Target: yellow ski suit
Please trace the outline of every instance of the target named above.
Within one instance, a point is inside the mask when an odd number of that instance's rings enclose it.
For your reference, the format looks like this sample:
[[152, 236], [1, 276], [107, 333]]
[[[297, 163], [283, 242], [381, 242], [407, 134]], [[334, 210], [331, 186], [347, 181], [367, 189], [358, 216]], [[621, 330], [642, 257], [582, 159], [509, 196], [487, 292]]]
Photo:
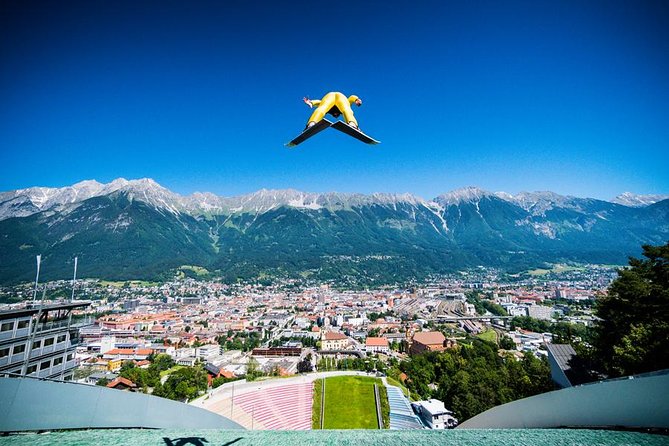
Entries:
[[311, 100], [311, 105], [315, 106], [316, 108], [309, 119], [307, 125], [308, 126], [319, 121], [324, 118], [325, 114], [330, 114], [336, 118], [342, 114], [343, 114], [346, 122], [356, 127], [357, 129], [358, 125], [350, 105], [354, 103], [359, 99], [357, 96], [353, 95], [347, 98], [345, 95], [339, 92], [329, 92], [320, 100]]

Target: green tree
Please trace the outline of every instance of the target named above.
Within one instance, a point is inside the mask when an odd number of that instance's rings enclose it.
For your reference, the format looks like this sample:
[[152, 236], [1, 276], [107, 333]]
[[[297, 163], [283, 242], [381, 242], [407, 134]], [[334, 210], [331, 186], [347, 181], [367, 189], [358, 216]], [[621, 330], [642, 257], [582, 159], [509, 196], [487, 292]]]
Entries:
[[481, 302], [484, 308], [491, 313], [495, 315], [502, 316], [507, 316], [507, 313], [505, 309], [500, 305], [492, 301], [486, 300], [481, 300]]
[[629, 258], [630, 268], [618, 271], [619, 276], [612, 284], [607, 295], [602, 297], [596, 302], [595, 309], [596, 315], [601, 319], [596, 326], [593, 341], [595, 362], [599, 364], [603, 371], [611, 376], [624, 376], [669, 368], [669, 243], [662, 246], [643, 245], [643, 255], [646, 259]]
[[502, 335], [501, 339], [499, 344], [500, 348], [507, 350], [512, 350], [516, 349], [516, 345], [510, 337], [505, 335]]
[[238, 378], [235, 377], [231, 378], [227, 378], [222, 376], [220, 377], [214, 378], [212, 381], [212, 387], [215, 388], [219, 387], [223, 384], [237, 380]]
[[[406, 382], [409, 389], [421, 398], [437, 397], [445, 402], [446, 406], [454, 411], [459, 419], [463, 421], [489, 408], [517, 399], [552, 390], [553, 386], [550, 377], [550, 370], [546, 360], [537, 358], [528, 352], [523, 359], [518, 361], [511, 355], [501, 357], [496, 344], [475, 338], [459, 347], [441, 352], [430, 352], [415, 356], [400, 363], [400, 369], [409, 376]], [[389, 374], [397, 375], [397, 370], [389, 370]], [[436, 383], [437, 389], [433, 390]]]
[[170, 375], [163, 385], [157, 384], [153, 393], [156, 396], [182, 401], [196, 398], [202, 392], [206, 391], [208, 385], [207, 372], [200, 366], [194, 367], [185, 367], [176, 371]]
[[255, 358], [251, 357], [248, 362], [247, 366], [246, 377], [247, 381], [253, 381], [259, 377], [263, 374], [259, 367], [259, 363]]
[[136, 367], [135, 363], [132, 361], [124, 361], [120, 368], [119, 374], [122, 375], [130, 370], [135, 369]]
[[160, 354], [155, 356], [152, 362], [152, 366], [159, 372], [167, 370], [173, 367], [176, 363], [172, 357], [166, 354]]
[[307, 373], [313, 371], [312, 361], [312, 357], [309, 353], [304, 359], [297, 364], [297, 369], [298, 373]]

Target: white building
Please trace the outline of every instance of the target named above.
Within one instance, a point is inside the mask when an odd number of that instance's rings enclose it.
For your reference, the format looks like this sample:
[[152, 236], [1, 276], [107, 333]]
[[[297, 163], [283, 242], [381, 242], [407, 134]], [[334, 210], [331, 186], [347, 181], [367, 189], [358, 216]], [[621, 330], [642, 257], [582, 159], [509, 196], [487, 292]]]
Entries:
[[100, 349], [99, 353], [104, 354], [113, 349], [116, 347], [116, 340], [115, 336], [105, 336], [101, 338], [100, 343]]
[[209, 360], [209, 358], [216, 356], [220, 354], [220, 345], [216, 344], [210, 344], [201, 346], [196, 349], [197, 353], [196, 356], [202, 360], [205, 361]]
[[350, 324], [355, 327], [359, 327], [363, 325], [365, 323], [366, 319], [367, 318], [357, 317], [349, 317], [347, 321]]
[[426, 426], [432, 429], [441, 429], [454, 428], [458, 423], [457, 419], [453, 417], [453, 413], [445, 408], [444, 402], [435, 399], [431, 399], [426, 401], [419, 401], [411, 404]]
[[75, 353], [79, 340], [79, 328], [72, 319], [72, 310], [88, 307], [90, 302], [77, 302], [43, 305], [0, 312], [0, 373], [4, 372], [17, 375], [56, 379], [71, 380], [76, 366]]
[[502, 306], [507, 312], [509, 316], [526, 316], [528, 315], [527, 308], [526, 306], [521, 306], [516, 304], [510, 303], [501, 304]]
[[321, 350], [343, 350], [348, 349], [349, 345], [349, 341], [348, 337], [344, 334], [339, 332], [324, 332], [321, 339]]
[[192, 356], [187, 356], [189, 357], [185, 357], [179, 358], [176, 361], [177, 365], [190, 366], [190, 367], [194, 366], [198, 359]]
[[365, 349], [367, 353], [382, 353], [387, 354], [389, 351], [389, 346], [388, 339], [383, 337], [367, 337], [365, 344]]

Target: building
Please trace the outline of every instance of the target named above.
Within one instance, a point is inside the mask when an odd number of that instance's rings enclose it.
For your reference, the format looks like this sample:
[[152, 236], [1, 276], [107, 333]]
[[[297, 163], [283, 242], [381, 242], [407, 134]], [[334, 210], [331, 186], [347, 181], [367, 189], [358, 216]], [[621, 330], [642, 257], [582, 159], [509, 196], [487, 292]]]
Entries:
[[182, 303], [186, 305], [198, 305], [202, 304], [204, 299], [201, 297], [179, 297], [181, 298], [177, 298], [177, 301]]
[[84, 381], [90, 384], [97, 384], [98, 381], [103, 378], [106, 379], [111, 382], [112, 381], [118, 377], [118, 374], [110, 372], [97, 372], [88, 376]]
[[147, 359], [149, 355], [153, 354], [153, 350], [149, 348], [138, 348], [134, 349], [128, 348], [114, 348], [114, 349], [107, 351], [103, 356], [104, 359], [111, 360], [136, 360], [138, 361]]
[[450, 344], [447, 344], [445, 336], [440, 332], [432, 331], [434, 332], [418, 332], [414, 334], [410, 347], [409, 352], [412, 355], [418, 354], [431, 351], [444, 351], [446, 347], [450, 347]]
[[257, 348], [253, 349], [252, 354], [254, 356], [269, 356], [273, 357], [286, 356], [301, 356], [302, 349], [297, 347], [273, 347], [271, 348]]
[[570, 360], [577, 354], [570, 344], [552, 344], [548, 343], [546, 345], [548, 352], [548, 359], [550, 366], [552, 380], [561, 388], [571, 387], [572, 385], [571, 379], [573, 379], [571, 367], [569, 364]]
[[130, 300], [127, 300], [123, 302], [122, 307], [125, 311], [131, 312], [138, 308], [140, 304], [140, 300], [138, 299], [134, 299]]
[[196, 349], [196, 356], [203, 361], [206, 361], [215, 356], [217, 356], [220, 354], [221, 348], [219, 344], [206, 344], [208, 345], [201, 346]]
[[176, 348], [175, 347], [171, 345], [155, 344], [151, 344], [150, 347], [154, 352], [155, 355], [164, 354], [174, 357], [175, 355]]
[[0, 312], [0, 372], [42, 378], [71, 380], [76, 367], [75, 353], [79, 340], [79, 326], [72, 319], [72, 310], [89, 306], [90, 302], [72, 302], [44, 305], [35, 305], [24, 308]]
[[528, 308], [528, 315], [534, 318], [544, 320], [551, 320], [554, 312], [553, 308], [548, 306], [540, 305], [530, 305]]
[[133, 382], [125, 378], [121, 377], [117, 377], [106, 385], [106, 387], [111, 388], [119, 390], [125, 390], [133, 392], [137, 389], [137, 385]]
[[176, 361], [177, 364], [180, 365], [192, 367], [196, 364], [197, 360], [197, 358], [192, 356], [188, 356], [186, 357], [178, 358]]
[[368, 353], [382, 353], [387, 354], [389, 351], [389, 346], [388, 339], [384, 337], [367, 337], [365, 344], [365, 351]]
[[329, 351], [330, 350], [344, 350], [348, 348], [349, 343], [349, 339], [345, 334], [337, 332], [332, 332], [328, 331], [323, 333], [321, 344], [321, 350]]
[[384, 332], [383, 337], [387, 339], [389, 343], [395, 342], [400, 343], [407, 340], [406, 333], [402, 332], [398, 332], [396, 333], [385, 333]]
[[119, 371], [125, 361], [126, 360], [118, 358], [116, 359], [109, 359], [107, 362], [107, 370], [112, 371]]
[[233, 373], [226, 370], [222, 367], [220, 367], [212, 363], [206, 363], [205, 368], [207, 372], [207, 376], [209, 385], [211, 386], [213, 382], [213, 379], [221, 377], [229, 379], [235, 378], [235, 375]]
[[432, 429], [445, 429], [457, 427], [458, 422], [451, 411], [447, 410], [443, 402], [435, 399], [431, 399], [426, 401], [419, 401], [411, 404], [412, 406], [425, 425]]

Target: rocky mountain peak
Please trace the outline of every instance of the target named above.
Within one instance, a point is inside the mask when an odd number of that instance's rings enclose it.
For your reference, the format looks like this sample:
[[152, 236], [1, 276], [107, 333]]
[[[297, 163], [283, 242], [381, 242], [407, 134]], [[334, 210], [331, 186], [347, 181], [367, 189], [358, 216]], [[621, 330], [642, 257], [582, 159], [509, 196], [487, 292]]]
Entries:
[[641, 207], [648, 206], [657, 202], [669, 199], [669, 195], [659, 194], [648, 194], [646, 195], [636, 194], [629, 192], [625, 192], [611, 200], [611, 202], [622, 205], [632, 207]]
[[495, 195], [478, 187], [472, 186], [461, 188], [446, 193], [436, 197], [434, 201], [443, 206], [453, 205], [457, 205], [464, 202], [477, 202], [486, 197], [496, 196]]

